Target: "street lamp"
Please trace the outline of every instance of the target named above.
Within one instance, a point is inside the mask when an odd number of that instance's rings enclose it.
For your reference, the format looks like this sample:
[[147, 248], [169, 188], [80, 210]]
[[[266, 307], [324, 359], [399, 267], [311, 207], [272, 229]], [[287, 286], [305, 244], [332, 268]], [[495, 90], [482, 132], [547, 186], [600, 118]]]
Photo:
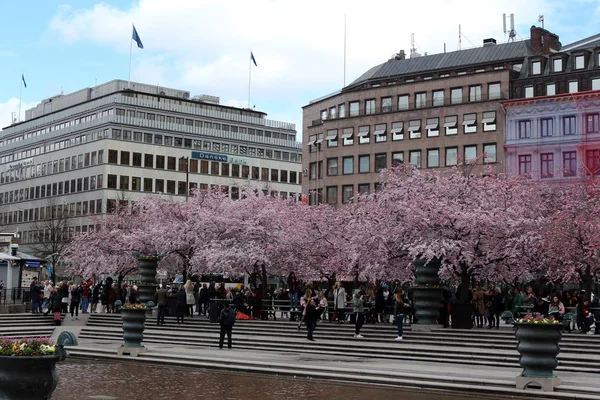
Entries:
[[189, 157], [185, 156], [179, 157], [180, 163], [181, 166], [181, 161], [184, 161], [185, 159], [186, 185], [186, 189], [185, 187], [186, 195], [186, 202], [188, 202], [189, 196]]

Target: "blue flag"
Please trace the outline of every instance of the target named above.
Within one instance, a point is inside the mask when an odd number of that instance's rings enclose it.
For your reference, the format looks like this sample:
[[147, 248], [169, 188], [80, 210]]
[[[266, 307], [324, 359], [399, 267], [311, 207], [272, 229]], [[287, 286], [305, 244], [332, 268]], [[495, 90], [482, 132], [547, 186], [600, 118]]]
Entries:
[[132, 38], [137, 44], [138, 48], [144, 49], [142, 48], [144, 48], [141, 40], [136, 30], [135, 26], [133, 26], [133, 29]]
[[22, 74], [22, 80], [25, 88], [27, 88], [27, 86], [24, 76], [24, 74]]
[[254, 57], [252, 51], [251, 53], [251, 61], [253, 61], [254, 65], [257, 66], [257, 63]]

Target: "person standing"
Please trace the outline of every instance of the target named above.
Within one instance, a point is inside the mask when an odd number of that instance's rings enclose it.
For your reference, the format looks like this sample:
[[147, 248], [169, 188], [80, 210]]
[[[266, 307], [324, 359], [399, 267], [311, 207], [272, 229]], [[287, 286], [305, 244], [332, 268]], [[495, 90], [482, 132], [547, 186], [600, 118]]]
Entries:
[[355, 324], [355, 331], [354, 338], [360, 339], [364, 338], [360, 333], [361, 328], [364, 324], [365, 318], [364, 312], [365, 310], [364, 306], [365, 300], [365, 287], [360, 285], [360, 288], [355, 291], [353, 301], [354, 311], [356, 319]]
[[225, 334], [227, 335], [228, 341], [228, 348], [231, 349], [232, 347], [232, 329], [234, 325], [236, 318], [235, 311], [232, 309], [230, 304], [226, 304], [220, 314], [219, 319], [220, 327], [220, 331], [219, 348], [222, 349], [223, 347]]
[[41, 293], [40, 288], [38, 284], [37, 277], [33, 277], [30, 286], [30, 293], [32, 310], [32, 314], [39, 314], [40, 312]]
[[65, 315], [68, 311], [69, 290], [69, 287], [68, 282], [65, 278], [62, 283], [60, 289], [61, 298], [62, 306], [61, 312]]
[[502, 312], [503, 306], [503, 296], [500, 288], [497, 287], [493, 296], [491, 300], [490, 315], [489, 323], [488, 326], [488, 330], [495, 326], [497, 330], [499, 328], [500, 320], [500, 316]]
[[75, 313], [75, 318], [78, 319], [79, 310], [79, 306], [81, 301], [82, 289], [80, 286], [73, 284], [70, 288], [71, 301], [70, 304], [70, 313], [72, 318], [73, 318]]
[[295, 272], [291, 272], [288, 277], [287, 283], [288, 283], [289, 294], [290, 298], [290, 311], [296, 311], [296, 310], [298, 306], [298, 282], [295, 276]]
[[344, 312], [346, 299], [346, 292], [340, 281], [336, 281], [335, 288], [333, 296], [334, 314], [337, 314], [337, 322], [340, 324], [344, 322], [345, 320]]
[[62, 321], [61, 316], [61, 312], [63, 308], [62, 295], [59, 291], [58, 284], [57, 287], [53, 288], [50, 298], [49, 306], [53, 313], [53, 318], [55, 325], [61, 325]]
[[307, 340], [314, 341], [313, 335], [316, 327], [317, 320], [319, 316], [319, 311], [317, 307], [313, 298], [310, 298], [304, 309], [304, 318], [307, 328]]
[[52, 294], [53, 290], [53, 287], [50, 281], [45, 281], [45, 284], [43, 290], [44, 299], [43, 300], [42, 309], [44, 313], [44, 315], [46, 315], [51, 311], [50, 302], [50, 298]]
[[403, 295], [401, 292], [397, 292], [395, 297], [394, 308], [394, 312], [395, 320], [398, 332], [398, 336], [394, 340], [399, 341], [403, 340], [403, 330], [404, 308], [404, 304]]
[[519, 317], [520, 313], [520, 309], [523, 304], [523, 299], [520, 290], [517, 288], [515, 288], [514, 293], [515, 293], [513, 298], [512, 307], [512, 312], [515, 319]]
[[100, 282], [98, 282], [94, 287], [92, 292], [92, 296], [91, 313], [93, 313], [97, 312], [97, 308], [99, 301], [102, 288], [102, 286]]
[[199, 292], [199, 302], [200, 308], [198, 312], [199, 317], [202, 313], [202, 315], [206, 316], [208, 308], [209, 300], [209, 292], [206, 283], [203, 283], [201, 288]]
[[191, 281], [191, 280], [188, 279], [184, 286], [186, 295], [186, 305], [187, 303], [186, 311], [186, 315], [189, 314], [190, 318], [192, 318], [194, 313], [194, 306], [195, 302], [194, 291], [194, 287]]
[[474, 310], [474, 314], [476, 318], [476, 323], [478, 328], [483, 328], [483, 318], [485, 311], [485, 297], [483, 292], [479, 284], [473, 292], [473, 297], [472, 301]]
[[181, 285], [176, 295], [176, 316], [177, 324], [184, 324], [184, 316], [187, 306], [187, 302], [186, 293], [184, 287]]
[[86, 314], [88, 313], [89, 301], [91, 289], [92, 282], [91, 280], [89, 281], [83, 281], [82, 284], [81, 302], [81, 306], [82, 314]]
[[158, 308], [157, 318], [156, 325], [164, 325], [164, 321], [166, 306], [167, 308], [169, 295], [167, 289], [162, 285], [156, 293], [155, 296]]

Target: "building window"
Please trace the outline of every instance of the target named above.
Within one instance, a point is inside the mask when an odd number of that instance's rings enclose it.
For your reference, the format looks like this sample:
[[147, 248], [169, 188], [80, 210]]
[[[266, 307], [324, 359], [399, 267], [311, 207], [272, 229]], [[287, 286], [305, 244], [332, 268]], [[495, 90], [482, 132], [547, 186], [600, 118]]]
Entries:
[[415, 108], [424, 108], [427, 106], [426, 101], [427, 103], [426, 92], [415, 93]]
[[174, 157], [168, 157], [167, 160], [167, 169], [170, 170], [176, 170], [176, 158]]
[[434, 90], [432, 94], [433, 98], [433, 106], [443, 106], [444, 104], [444, 90], [436, 90], [435, 92]]
[[403, 152], [404, 151], [400, 151], [398, 152], [392, 152], [392, 166], [396, 166], [399, 164], [400, 164], [404, 163]]
[[540, 162], [541, 178], [549, 178], [553, 177], [554, 168], [553, 153], [544, 153], [540, 154]]
[[595, 149], [593, 150], [587, 150], [586, 155], [586, 166], [589, 174], [600, 175], [600, 149]]
[[453, 88], [455, 89], [451, 89], [451, 104], [461, 104], [463, 99], [462, 88]]
[[575, 151], [563, 152], [563, 177], [572, 177], [577, 175], [577, 156]]
[[411, 120], [410, 122], [409, 120], [409, 125], [408, 130], [410, 139], [414, 139], [421, 138], [421, 120]]
[[377, 153], [379, 154], [375, 154], [375, 172], [379, 172], [387, 168], [387, 153]]
[[409, 95], [402, 95], [398, 96], [398, 110], [408, 110], [409, 108]]
[[421, 150], [411, 150], [413, 151], [409, 151], [409, 163], [417, 168], [421, 168]]
[[381, 111], [384, 112], [391, 112], [392, 110], [392, 97], [385, 97], [381, 99]]
[[375, 99], [370, 99], [365, 101], [365, 113], [366, 115], [373, 114], [376, 112], [376, 106], [375, 108], [376, 102], [375, 104]]
[[366, 173], [370, 172], [370, 156], [368, 155], [360, 155], [359, 158], [359, 173]]
[[330, 176], [337, 176], [338, 174], [338, 158], [331, 158], [327, 160], [327, 175]]
[[600, 78], [594, 78], [596, 79], [592, 79], [592, 90], [600, 90]]
[[350, 111], [350, 117], [359, 115], [359, 111], [360, 103], [357, 101], [353, 102], [351, 102], [349, 103]]
[[468, 146], [464, 146], [464, 159], [466, 163], [472, 163], [476, 161], [477, 157], [477, 146], [475, 145], [466, 145]]
[[458, 133], [457, 123], [458, 119], [457, 116], [446, 116], [444, 120], [445, 135], [449, 136], [452, 135], [457, 135]]
[[378, 124], [376, 125], [375, 126], [375, 130], [373, 134], [376, 143], [385, 142], [387, 141], [386, 126], [386, 124]]
[[476, 102], [481, 101], [481, 85], [477, 85], [473, 86], [469, 86], [469, 101], [472, 102]]
[[120, 164], [123, 165], [129, 165], [130, 157], [129, 158], [130, 153], [126, 151], [121, 151], [121, 155]]
[[553, 60], [553, 72], [562, 72], [562, 58], [556, 58], [554, 59]]
[[522, 120], [517, 122], [518, 126], [519, 138], [522, 139], [531, 138], [531, 121], [529, 120]]
[[165, 157], [160, 155], [157, 155], [156, 158], [156, 169], [160, 169], [164, 170], [165, 168]]
[[578, 81], [569, 81], [569, 93], [574, 93], [578, 92]]
[[153, 162], [153, 158], [155, 157], [151, 154], [144, 154], [144, 167], [147, 168], [152, 168], [154, 167]]
[[483, 131], [486, 132], [490, 131], [494, 131], [497, 129], [496, 120], [496, 112], [494, 111], [490, 111], [488, 112], [484, 112], [482, 116]]
[[368, 183], [364, 184], [359, 184], [358, 187], [358, 193], [361, 195], [368, 195], [370, 191], [370, 184]]
[[353, 156], [349, 156], [347, 157], [343, 157], [343, 173], [344, 175], [349, 174], [353, 174]]
[[321, 121], [323, 121], [327, 120], [328, 111], [325, 109], [326, 110], [321, 110]]
[[329, 118], [331, 119], [335, 119], [336, 117], [336, 112], [337, 110], [335, 106], [329, 108]]
[[307, 144], [307, 145], [309, 148], [309, 153], [316, 152], [316, 148], [315, 144], [317, 139], [317, 135], [311, 135], [310, 137], [309, 135], [309, 140]]
[[497, 156], [496, 145], [495, 143], [493, 144], [484, 144], [483, 147], [484, 156], [483, 157], [483, 162], [486, 163], [495, 163], [497, 160]]
[[519, 168], [519, 175], [529, 175], [531, 172], [532, 163], [531, 159], [531, 155], [520, 155], [518, 156]]
[[525, 89], [525, 98], [530, 98], [534, 97], [534, 87], [532, 86], [526, 86]]
[[124, 190], [129, 190], [129, 177], [127, 176], [121, 175], [120, 178], [120, 182], [119, 189]]
[[426, 126], [425, 128], [427, 132], [427, 137], [438, 137], [439, 135], [439, 118], [435, 117], [437, 118], [428, 118], [426, 121]]
[[532, 75], [537, 75], [541, 74], [541, 62], [539, 61], [532, 61], [531, 65], [532, 67]]
[[370, 131], [370, 127], [368, 126], [360, 126], [358, 130], [358, 134], [357, 135], [359, 140], [359, 144], [368, 144], [370, 141], [370, 137], [369, 135]]
[[445, 150], [445, 165], [448, 166], [456, 166], [458, 162], [458, 148], [456, 147], [447, 147]]
[[336, 186], [330, 186], [326, 188], [326, 194], [327, 198], [326, 199], [327, 203], [332, 205], [337, 204], [337, 191], [338, 187]]
[[354, 144], [353, 135], [353, 128], [344, 128], [342, 132], [343, 145], [346, 146], [352, 145]]
[[583, 55], [579, 55], [575, 57], [575, 69], [582, 69], [585, 67], [584, 62], [584, 57]]
[[546, 94], [547, 96], [551, 96], [556, 94], [556, 87], [555, 83], [549, 83], [551, 84], [546, 84]]
[[488, 99], [491, 100], [496, 100], [501, 98], [501, 84], [499, 83], [492, 83], [488, 84]]
[[329, 130], [327, 131], [326, 142], [327, 140], [327, 145], [329, 148], [338, 146], [337, 133], [337, 129], [332, 129], [334, 130]]
[[587, 114], [586, 117], [586, 132], [589, 133], [598, 133], [599, 131], [599, 114]]
[[577, 132], [576, 116], [567, 116], [563, 117], [563, 135], [575, 135]]
[[[117, 177], [118, 176], [109, 174], [107, 180], [107, 188], [112, 189], [117, 189]], [[66, 185], [65, 188], [65, 193], [68, 193], [68, 185]]]
[[465, 134], [470, 133], [475, 133], [477, 130], [477, 123], [476, 121], [477, 115], [474, 113], [470, 114], [464, 114], [463, 117], [463, 124], [464, 132]]
[[345, 185], [343, 186], [342, 187], [342, 203], [346, 204], [352, 202], [353, 194], [353, 185]]
[[343, 103], [338, 106], [339, 114], [339, 118], [345, 118], [345, 104]]
[[553, 136], [553, 119], [551, 118], [542, 118], [540, 121], [540, 129], [541, 137], [548, 137]]
[[109, 150], [108, 162], [112, 164], [117, 164], [118, 162], [118, 151], [116, 150]]
[[427, 167], [430, 168], [434, 168], [439, 167], [439, 149], [428, 149], [427, 152]]
[[396, 141], [403, 140], [404, 137], [403, 132], [403, 122], [393, 122], [392, 125], [391, 132], [390, 130], [392, 137], [392, 141]]

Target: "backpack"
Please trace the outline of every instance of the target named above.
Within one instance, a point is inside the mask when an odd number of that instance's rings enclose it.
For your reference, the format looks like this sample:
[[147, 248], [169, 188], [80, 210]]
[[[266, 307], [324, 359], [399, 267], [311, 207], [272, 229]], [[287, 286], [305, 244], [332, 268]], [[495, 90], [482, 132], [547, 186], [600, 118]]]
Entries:
[[223, 326], [230, 327], [231, 327], [235, 324], [236, 317], [235, 313], [229, 308], [225, 308], [222, 312], [222, 322]]

